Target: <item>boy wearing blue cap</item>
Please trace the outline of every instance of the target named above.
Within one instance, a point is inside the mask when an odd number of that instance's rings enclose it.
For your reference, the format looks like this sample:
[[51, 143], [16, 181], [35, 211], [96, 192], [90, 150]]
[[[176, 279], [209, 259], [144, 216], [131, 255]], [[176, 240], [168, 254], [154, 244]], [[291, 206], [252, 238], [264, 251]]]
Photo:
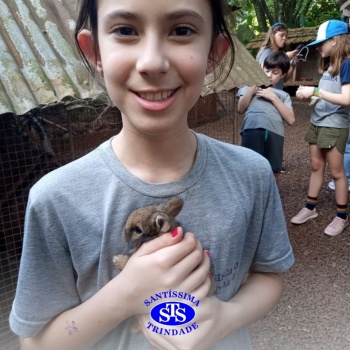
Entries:
[[349, 224], [347, 213], [348, 195], [348, 181], [344, 169], [343, 163], [345, 147], [349, 132], [350, 110], [350, 44], [349, 27], [347, 23], [337, 20], [331, 20], [324, 23], [319, 27], [316, 40], [307, 46], [315, 46], [321, 56], [319, 70], [322, 76], [318, 87], [299, 87], [296, 94], [299, 99], [307, 99], [313, 96], [319, 97], [311, 116], [310, 125], [305, 137], [309, 145], [311, 160], [311, 173], [307, 200], [304, 208], [290, 220], [294, 224], [302, 224], [318, 216], [315, 208], [317, 204], [319, 194], [323, 184], [325, 169], [328, 163], [331, 175], [334, 180], [337, 209], [336, 217], [326, 228], [324, 233], [331, 236], [335, 236], [341, 233]]

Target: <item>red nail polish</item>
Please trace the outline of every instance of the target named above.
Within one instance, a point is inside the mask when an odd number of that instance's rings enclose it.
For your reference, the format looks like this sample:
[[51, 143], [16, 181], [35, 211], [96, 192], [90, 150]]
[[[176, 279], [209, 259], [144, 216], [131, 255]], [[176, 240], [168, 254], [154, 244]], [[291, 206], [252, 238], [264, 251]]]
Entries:
[[206, 250], [205, 252], [208, 257], [210, 257], [210, 253], [209, 250]]
[[177, 236], [178, 232], [178, 228], [176, 227], [171, 233], [171, 235], [173, 238]]

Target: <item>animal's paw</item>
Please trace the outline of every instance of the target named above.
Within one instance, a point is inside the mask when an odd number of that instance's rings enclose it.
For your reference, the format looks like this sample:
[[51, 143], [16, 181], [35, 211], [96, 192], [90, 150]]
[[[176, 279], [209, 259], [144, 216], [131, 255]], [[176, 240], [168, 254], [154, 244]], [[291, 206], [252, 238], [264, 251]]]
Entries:
[[311, 100], [309, 104], [309, 106], [314, 106], [312, 105], [316, 104], [316, 102], [321, 98], [314, 96], [313, 97], [312, 95]]
[[113, 255], [113, 260], [112, 260], [116, 268], [116, 269], [120, 270], [124, 270], [123, 269], [128, 261], [129, 260], [129, 256], [125, 255], [115, 255], [114, 257]]

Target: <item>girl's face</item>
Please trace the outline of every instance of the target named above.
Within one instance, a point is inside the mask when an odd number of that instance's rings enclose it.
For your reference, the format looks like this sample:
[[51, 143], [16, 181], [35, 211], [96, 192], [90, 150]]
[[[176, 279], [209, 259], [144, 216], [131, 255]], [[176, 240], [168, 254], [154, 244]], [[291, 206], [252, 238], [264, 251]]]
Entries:
[[187, 113], [196, 102], [201, 92], [207, 69], [213, 69], [208, 58], [212, 42], [212, 17], [210, 8], [206, 0], [98, 0], [98, 36], [99, 56], [95, 63], [97, 71], [103, 70], [105, 84], [110, 97], [113, 102], [123, 114], [123, 128], [150, 135], [164, 134], [187, 128]]
[[277, 31], [274, 35], [274, 39], [277, 49], [281, 49], [285, 47], [287, 38], [287, 34], [288, 35], [286, 31]]
[[322, 58], [325, 58], [330, 56], [332, 52], [335, 42], [334, 37], [323, 42], [319, 45], [317, 45], [316, 49], [318, 50]]

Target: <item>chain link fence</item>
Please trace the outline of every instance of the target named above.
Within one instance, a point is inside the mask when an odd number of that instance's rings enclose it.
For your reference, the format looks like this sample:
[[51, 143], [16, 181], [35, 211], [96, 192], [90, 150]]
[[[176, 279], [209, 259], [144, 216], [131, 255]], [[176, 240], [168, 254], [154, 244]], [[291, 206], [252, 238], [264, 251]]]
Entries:
[[[88, 153], [104, 141], [121, 131], [122, 125], [120, 113], [116, 108], [109, 108], [84, 104], [67, 107], [63, 104], [52, 107], [39, 108], [21, 116], [7, 114], [0, 116], [0, 262], [0, 350], [19, 350], [18, 338], [9, 330], [8, 319], [16, 288], [21, 254], [23, 234], [23, 226], [26, 204], [31, 186], [47, 173]], [[220, 140], [231, 143], [237, 143], [238, 132], [235, 115], [235, 93], [231, 91], [201, 98], [189, 113], [189, 126], [194, 130]]]

